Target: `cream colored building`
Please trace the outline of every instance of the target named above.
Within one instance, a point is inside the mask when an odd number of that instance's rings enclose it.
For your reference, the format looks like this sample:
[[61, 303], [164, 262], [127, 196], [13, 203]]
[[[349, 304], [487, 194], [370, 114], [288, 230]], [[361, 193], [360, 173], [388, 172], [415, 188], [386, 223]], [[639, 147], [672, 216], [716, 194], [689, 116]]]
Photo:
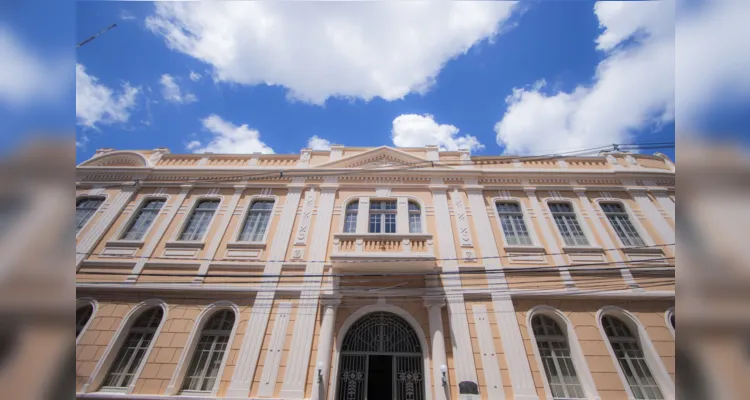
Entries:
[[303, 150], [297, 155], [171, 154], [166, 148], [139, 152], [102, 149], [77, 168], [76, 275], [77, 298], [76, 398], [149, 399], [192, 398], [372, 400], [379, 399], [441, 400], [452, 399], [675, 399], [674, 316], [675, 166], [666, 156], [617, 153], [586, 157], [471, 157], [467, 151], [440, 151], [436, 148], [358, 148], [332, 146], [330, 151]]

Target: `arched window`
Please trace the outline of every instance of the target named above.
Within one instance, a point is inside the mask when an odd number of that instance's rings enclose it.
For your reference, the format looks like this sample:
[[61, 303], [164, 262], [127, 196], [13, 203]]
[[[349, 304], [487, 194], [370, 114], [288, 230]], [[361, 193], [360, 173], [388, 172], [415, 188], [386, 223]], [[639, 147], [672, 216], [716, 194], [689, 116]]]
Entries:
[[346, 207], [344, 225], [344, 233], [356, 233], [356, 227], [359, 204], [359, 201], [351, 201]]
[[126, 230], [122, 235], [122, 239], [127, 240], [142, 240], [146, 232], [153, 223], [165, 203], [165, 199], [150, 199], [145, 202], [131, 222]]
[[163, 317], [163, 309], [157, 306], [144, 311], [135, 321], [131, 326], [124, 341], [105, 378], [102, 386], [105, 388], [125, 388], [128, 386], [144, 360], [145, 355], [151, 346], [154, 337]]
[[580, 399], [586, 398], [584, 392], [575, 368], [566, 336], [555, 321], [550, 317], [543, 315], [535, 315], [532, 320], [532, 327], [542, 363], [551, 393], [555, 400]]
[[578, 222], [575, 211], [570, 203], [549, 203], [548, 205], [552, 214], [553, 218], [560, 233], [564, 240], [566, 246], [588, 246], [588, 241]]
[[508, 245], [532, 245], [532, 241], [529, 235], [525, 222], [523, 213], [520, 205], [516, 202], [497, 202], [496, 207], [505, 239]]
[[621, 370], [625, 377], [635, 399], [663, 399], [662, 393], [647, 363], [642, 349], [637, 339], [626, 324], [619, 319], [608, 315], [602, 317], [602, 324], [613, 351]]
[[274, 204], [274, 200], [256, 200], [251, 203], [250, 208], [244, 223], [239, 239], [241, 241], [247, 241], [258, 242], [263, 240], [271, 218], [271, 215]]
[[76, 233], [78, 233], [82, 228], [96, 212], [102, 204], [104, 202], [104, 198], [100, 197], [85, 197], [83, 198], [79, 198], [76, 203]]
[[630, 220], [629, 215], [621, 204], [617, 203], [600, 203], [601, 207], [608, 219], [612, 227], [622, 242], [624, 246], [644, 246], [645, 244], [638, 232]]
[[203, 200], [198, 203], [192, 213], [179, 238], [179, 240], [186, 241], [198, 241], [202, 240], [219, 205], [220, 201], [211, 199], [213, 200]]
[[191, 362], [184, 380], [182, 388], [183, 392], [210, 392], [214, 388], [221, 367], [235, 321], [235, 313], [230, 310], [223, 310], [215, 313], [206, 323], [203, 328], [194, 351]]
[[93, 305], [89, 303], [77, 308], [76, 313], [76, 339], [80, 335], [93, 314]]
[[421, 208], [417, 203], [409, 201], [408, 204], [409, 226], [409, 233], [422, 233], [421, 212]]

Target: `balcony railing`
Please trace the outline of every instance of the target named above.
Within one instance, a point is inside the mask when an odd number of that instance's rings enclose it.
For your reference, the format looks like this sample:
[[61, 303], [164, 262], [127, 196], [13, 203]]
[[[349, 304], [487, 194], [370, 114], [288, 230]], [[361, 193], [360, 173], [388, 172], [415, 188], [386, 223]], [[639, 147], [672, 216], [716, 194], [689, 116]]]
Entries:
[[334, 248], [331, 257], [332, 261], [351, 259], [370, 259], [375, 260], [379, 259], [396, 261], [400, 259], [406, 260], [429, 260], [435, 258], [433, 236], [428, 234], [384, 234], [362, 233], [340, 233], [334, 235]]

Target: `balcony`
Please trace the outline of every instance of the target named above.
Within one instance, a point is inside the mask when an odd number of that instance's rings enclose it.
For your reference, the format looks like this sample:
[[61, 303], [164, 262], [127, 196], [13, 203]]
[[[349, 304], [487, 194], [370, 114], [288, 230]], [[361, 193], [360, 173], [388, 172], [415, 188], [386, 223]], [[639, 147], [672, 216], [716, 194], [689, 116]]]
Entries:
[[334, 247], [331, 258], [334, 268], [341, 269], [363, 270], [367, 269], [388, 270], [432, 270], [435, 266], [435, 256], [432, 235], [426, 234], [397, 233], [392, 234], [354, 233], [340, 233], [334, 235]]

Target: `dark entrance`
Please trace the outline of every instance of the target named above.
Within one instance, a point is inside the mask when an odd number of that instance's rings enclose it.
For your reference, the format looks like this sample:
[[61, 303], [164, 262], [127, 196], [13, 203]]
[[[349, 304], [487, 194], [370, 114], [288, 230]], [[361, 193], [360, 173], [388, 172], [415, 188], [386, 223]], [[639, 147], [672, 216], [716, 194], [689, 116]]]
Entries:
[[387, 355], [369, 355], [367, 400], [393, 399], [393, 356]]

